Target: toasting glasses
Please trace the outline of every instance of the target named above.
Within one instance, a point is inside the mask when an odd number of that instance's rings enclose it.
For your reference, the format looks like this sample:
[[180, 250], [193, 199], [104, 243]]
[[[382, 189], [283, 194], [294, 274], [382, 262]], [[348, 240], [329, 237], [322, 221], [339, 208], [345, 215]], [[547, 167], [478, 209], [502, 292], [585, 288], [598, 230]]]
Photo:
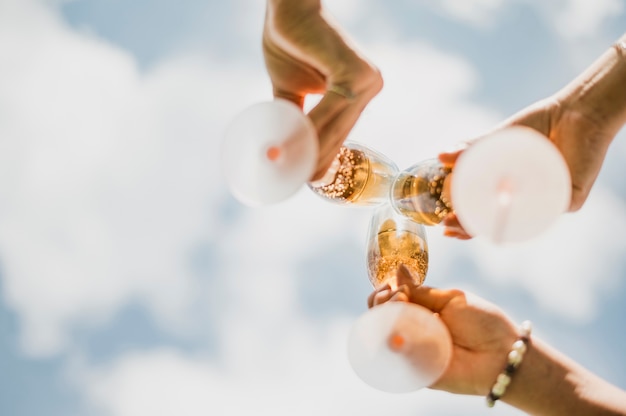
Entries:
[[[318, 141], [314, 126], [298, 107], [284, 99], [252, 105], [234, 119], [228, 128], [222, 148], [222, 164], [226, 180], [234, 196], [248, 205], [270, 204], [287, 199], [307, 183], [314, 192], [326, 200], [343, 204], [378, 206], [369, 226], [367, 253], [369, 278], [376, 289], [386, 284], [395, 289], [398, 283], [395, 272], [402, 263], [409, 271], [416, 285], [422, 284], [428, 271], [428, 249], [424, 225], [437, 225], [449, 212], [454, 212], [465, 230], [472, 236], [483, 236], [496, 243], [522, 241], [535, 237], [548, 228], [568, 207], [571, 196], [571, 181], [568, 168], [560, 152], [546, 137], [528, 128], [514, 127], [501, 130], [474, 143], [462, 153], [453, 168], [444, 167], [437, 159], [425, 160], [401, 172], [392, 161], [374, 150], [355, 143], [345, 143], [326, 175], [320, 181], [309, 183], [318, 159]], [[357, 375], [373, 387], [390, 392], [405, 392], [417, 390], [435, 382], [445, 370], [451, 355], [450, 335], [439, 317], [427, 309], [408, 302], [386, 302], [367, 311], [355, 323], [348, 341], [349, 360]]]

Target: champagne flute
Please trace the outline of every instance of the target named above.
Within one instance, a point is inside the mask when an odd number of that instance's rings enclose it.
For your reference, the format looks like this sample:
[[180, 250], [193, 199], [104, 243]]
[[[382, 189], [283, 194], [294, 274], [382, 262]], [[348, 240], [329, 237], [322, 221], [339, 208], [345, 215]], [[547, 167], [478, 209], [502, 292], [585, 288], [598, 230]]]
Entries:
[[[443, 374], [450, 361], [452, 350], [451, 337], [446, 327], [438, 316], [424, 307], [409, 302], [386, 302], [370, 309], [357, 319], [348, 337], [348, 359], [355, 373], [365, 382], [375, 388], [386, 392], [399, 393], [415, 391], [432, 384]], [[378, 208], [371, 220], [368, 235], [367, 259], [369, 279], [376, 289], [388, 285], [393, 289], [397, 289], [396, 273], [399, 266], [404, 264], [410, 273], [414, 284], [421, 285], [426, 277], [428, 266], [428, 248], [424, 226], [400, 215], [387, 204]]]
[[393, 183], [390, 197], [392, 206], [400, 213], [426, 225], [436, 225], [449, 213], [454, 211], [460, 223], [470, 236], [483, 236], [495, 243], [520, 242], [536, 237], [550, 227], [568, 207], [571, 199], [571, 180], [568, 167], [561, 153], [551, 141], [533, 129], [517, 126], [501, 130], [486, 137], [469, 146], [459, 157], [453, 169], [446, 168], [436, 159], [423, 161], [401, 172]]

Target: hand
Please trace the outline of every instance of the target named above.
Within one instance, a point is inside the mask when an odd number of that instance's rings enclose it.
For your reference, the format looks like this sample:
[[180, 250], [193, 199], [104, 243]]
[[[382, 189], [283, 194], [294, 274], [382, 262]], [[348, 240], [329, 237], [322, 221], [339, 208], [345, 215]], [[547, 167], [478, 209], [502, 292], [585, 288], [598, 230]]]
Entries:
[[372, 293], [368, 300], [368, 307], [372, 307], [388, 301], [407, 301], [423, 306], [438, 314], [449, 330], [453, 343], [453, 350], [450, 364], [443, 375], [430, 388], [462, 394], [487, 395], [497, 376], [503, 369], [511, 346], [517, 338], [517, 330], [515, 325], [500, 309], [484, 300], [458, 290], [444, 290], [415, 285], [407, 268], [401, 265], [396, 274], [397, 290], [392, 290], [388, 285]]
[[[581, 208], [587, 198], [601, 168], [610, 143], [626, 122], [626, 94], [623, 87], [626, 81], [626, 34], [618, 42], [604, 53], [589, 67], [567, 85], [551, 97], [540, 101], [519, 112], [503, 122], [496, 130], [511, 126], [523, 126], [535, 129], [552, 141], [561, 152], [569, 168], [572, 181], [572, 197], [568, 211], [575, 211]], [[444, 220], [445, 229], [443, 234], [461, 238], [469, 238], [456, 218], [452, 216]], [[449, 152], [445, 152], [439, 155], [440, 161], [451, 168], [464, 148]]]
[[[509, 118], [499, 125], [493, 131], [512, 126], [523, 126], [533, 128], [555, 144], [562, 154], [569, 168], [572, 181], [572, 198], [568, 211], [575, 211], [581, 208], [587, 198], [601, 168], [610, 142], [615, 134], [603, 125], [600, 121], [556, 98], [551, 98], [536, 103]], [[443, 223], [445, 227], [444, 235], [460, 238], [470, 238], [453, 213], [444, 219]], [[440, 161], [447, 166], [453, 167], [460, 154], [472, 143], [481, 140], [477, 138], [463, 144], [454, 151], [441, 153], [439, 157]]]
[[381, 90], [383, 83], [379, 70], [356, 50], [322, 7], [319, 0], [269, 0], [263, 34], [263, 49], [266, 67], [273, 85], [274, 97], [290, 100], [302, 108], [306, 94], [324, 94], [321, 100], [308, 114], [316, 128], [319, 137], [320, 151], [317, 168], [311, 180], [320, 179], [332, 162], [342, 144], [363, 110], [373, 97]]
[[[593, 185], [603, 163], [609, 144], [615, 133], [607, 128], [599, 119], [571, 106], [566, 102], [555, 97], [535, 103], [514, 115], [495, 128], [494, 131], [513, 126], [523, 126], [532, 128], [545, 136], [556, 145], [563, 155], [568, 165], [572, 178], [572, 198], [569, 210], [575, 211], [582, 207]], [[438, 158], [446, 165], [453, 166], [458, 157], [465, 148], [481, 138], [477, 138], [466, 143], [454, 151], [441, 153]]]

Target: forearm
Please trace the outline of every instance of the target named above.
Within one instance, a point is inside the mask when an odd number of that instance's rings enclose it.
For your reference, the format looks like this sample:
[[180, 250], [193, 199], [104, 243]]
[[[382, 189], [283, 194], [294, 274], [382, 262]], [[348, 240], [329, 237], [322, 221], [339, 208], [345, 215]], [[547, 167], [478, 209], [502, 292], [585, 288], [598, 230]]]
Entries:
[[619, 40], [579, 76], [557, 94], [557, 99], [564, 107], [580, 112], [589, 118], [603, 125], [610, 133], [611, 139], [626, 123], [626, 33]]
[[514, 376], [510, 385], [502, 398], [503, 401], [532, 415], [557, 416], [592, 416], [596, 415], [617, 416], [626, 416], [626, 392], [601, 379], [541, 341], [534, 338], [529, 346], [523, 361]]

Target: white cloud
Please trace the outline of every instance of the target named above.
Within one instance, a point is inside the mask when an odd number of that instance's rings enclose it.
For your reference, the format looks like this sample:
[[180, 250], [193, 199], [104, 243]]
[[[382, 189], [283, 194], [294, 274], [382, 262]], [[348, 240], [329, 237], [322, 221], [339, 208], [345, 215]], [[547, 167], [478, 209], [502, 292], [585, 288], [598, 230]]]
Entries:
[[366, 9], [371, 6], [370, 1], [350, 0], [347, 0], [339, 2], [327, 2], [323, 4], [328, 9], [334, 17], [341, 21], [343, 26], [353, 24], [361, 17], [366, 14], [367, 14]]
[[391, 158], [402, 169], [427, 158], [435, 157], [441, 150], [484, 133], [504, 117], [493, 111], [471, 102], [469, 96], [478, 89], [482, 81], [472, 66], [462, 58], [441, 52], [426, 43], [415, 42], [405, 43], [395, 41], [371, 45], [368, 49], [371, 59], [380, 66], [385, 82], [385, 87], [366, 109], [349, 138], [370, 144]]
[[[120, 416], [144, 414], [159, 415], [183, 414], [191, 416], [212, 414], [222, 416], [248, 414], [284, 416], [291, 415], [336, 415], [355, 414], [370, 416], [385, 413], [403, 415], [426, 414], [434, 416], [446, 416], [451, 414], [482, 415], [485, 411], [484, 397], [452, 396], [445, 393], [427, 390], [400, 395], [382, 393], [372, 389], [356, 379], [345, 358], [345, 343], [346, 323], [331, 325], [324, 332], [315, 334], [304, 322], [299, 321], [297, 326], [285, 326], [282, 332], [259, 334], [255, 330], [239, 339], [240, 345], [234, 351], [224, 350], [227, 356], [222, 361], [236, 360], [250, 353], [255, 359], [245, 361], [245, 366], [239, 365], [236, 372], [201, 357], [191, 357], [173, 350], [163, 349], [123, 356], [110, 365], [78, 373], [77, 378], [87, 390], [87, 394], [96, 408], [105, 410], [107, 415]], [[495, 415], [520, 415], [518, 411], [503, 404], [489, 412]], [[281, 359], [265, 359], [267, 350], [274, 352], [268, 356]]]
[[468, 1], [460, 0], [446, 0], [439, 3], [446, 13], [458, 20], [480, 27], [491, 25], [497, 16], [499, 11], [506, 4], [501, 0], [472, 0]]
[[472, 243], [472, 253], [477, 260], [483, 277], [495, 284], [509, 283], [518, 286], [532, 295], [544, 309], [573, 321], [587, 323], [594, 319], [601, 305], [601, 299], [621, 285], [614, 266], [619, 263], [626, 249], [626, 207], [623, 202], [599, 184], [594, 189], [584, 207], [576, 213], [566, 214], [546, 233], [527, 243], [499, 247], [480, 241]]
[[624, 10], [624, 3], [620, 0], [597, 0], [592, 2], [584, 0], [570, 0], [565, 2], [564, 7], [560, 7], [560, 12], [557, 16], [556, 21], [556, 28], [561, 36], [565, 38], [574, 40], [591, 37], [597, 34], [599, 30], [603, 27], [607, 20], [613, 19], [616, 15], [620, 15]]
[[569, 41], [575, 41], [597, 37], [609, 20], [614, 19], [624, 12], [624, 3], [620, 0], [600, 0], [591, 2], [586, 0], [563, 0], [548, 2], [537, 0], [519, 0], [512, 2], [505, 2], [501, 0], [451, 0], [439, 1], [425, 0], [423, 4], [450, 19], [478, 29], [490, 28], [497, 24], [504, 11], [512, 5], [523, 5], [543, 16], [548, 26], [553, 28], [559, 36]]
[[[217, 156], [219, 140], [226, 120], [235, 112], [234, 101], [257, 96], [266, 83], [258, 71], [218, 68], [205, 58], [172, 60], [146, 74], [140, 74], [131, 55], [95, 38], [70, 31], [53, 12], [33, 1], [4, 2], [4, 12], [0, 14], [0, 53], [5, 75], [0, 81], [0, 108], [4, 109], [0, 125], [1, 170], [0, 193], [0, 247], [2, 251], [6, 302], [24, 319], [21, 324], [23, 347], [31, 354], [48, 354], [60, 351], [68, 341], [66, 332], [72, 324], [102, 321], [131, 299], [143, 301], [158, 317], [160, 322], [168, 329], [184, 326], [195, 288], [187, 257], [194, 244], [213, 235], [216, 218], [209, 213], [224, 194], [219, 175]], [[233, 97], [233, 84], [242, 89]]]
[[[185, 56], [164, 62], [148, 73], [140, 73], [131, 55], [98, 39], [69, 30], [54, 13], [31, 1], [3, 1], [0, 14], [0, 63], [6, 76], [0, 79], [0, 245], [4, 296], [19, 319], [24, 353], [43, 355], [68, 351], [72, 345], [71, 330], [77, 325], [95, 326], [105, 322], [128, 302], [138, 300], [147, 306], [162, 330], [188, 332], [196, 325], [215, 325], [219, 360], [160, 349], [111, 358], [110, 364], [87, 364], [80, 372], [88, 398], [114, 415], [159, 414], [203, 414], [248, 414], [261, 409], [272, 414], [377, 414], [390, 411], [399, 414], [484, 414], [483, 398], [453, 397], [436, 391], [398, 397], [371, 391], [354, 378], [345, 358], [345, 336], [351, 322], [341, 315], [314, 324], [300, 315], [294, 275], [303, 258], [339, 241], [363, 245], [369, 211], [328, 205], [305, 189], [293, 199], [266, 209], [241, 208], [232, 224], [220, 223], [217, 207], [224, 203], [225, 193], [219, 174], [219, 140], [226, 122], [245, 104], [270, 98], [267, 78], [261, 68], [229, 67], [206, 58]], [[422, 44], [371, 45], [372, 58], [380, 64], [386, 79], [385, 89], [368, 108], [351, 137], [382, 150], [404, 167], [434, 155], [442, 148], [481, 133], [501, 117], [467, 100], [480, 81], [469, 63]], [[566, 314], [579, 305], [584, 313], [592, 313], [598, 292], [579, 276], [584, 271], [601, 269], [603, 259], [609, 267], [622, 244], [619, 240], [613, 252], [606, 252], [572, 271], [581, 287], [574, 291], [571, 300], [561, 295], [553, 308]], [[211, 240], [221, 265], [212, 278], [220, 282], [220, 293], [209, 293], [189, 267], [188, 256], [195, 243]], [[583, 228], [596, 242], [615, 229], [606, 224], [596, 229], [595, 217], [607, 210], [619, 215], [619, 203], [602, 195], [595, 206], [592, 202]], [[526, 270], [527, 288], [545, 302], [538, 280], [546, 271]], [[487, 257], [482, 266], [489, 277], [509, 270], [479, 250], [476, 255]], [[191, 313], [191, 307], [212, 300], [204, 315]], [[570, 252], [585, 252], [571, 237], [567, 242]], [[518, 414], [506, 406], [499, 406], [492, 414]], [[562, 232], [578, 235], [578, 224]], [[433, 256], [443, 266], [445, 259], [441, 251]], [[556, 294], [563, 280], [550, 291]]]

